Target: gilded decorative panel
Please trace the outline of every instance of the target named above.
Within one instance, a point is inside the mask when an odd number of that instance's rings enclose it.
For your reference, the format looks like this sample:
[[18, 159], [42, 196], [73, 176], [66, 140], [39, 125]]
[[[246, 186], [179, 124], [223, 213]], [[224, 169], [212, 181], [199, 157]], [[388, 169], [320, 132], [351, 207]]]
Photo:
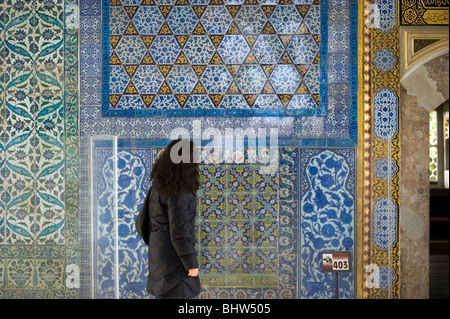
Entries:
[[[395, 14], [385, 14], [383, 23], [374, 25], [368, 24], [362, 25], [361, 35], [364, 41], [364, 58], [363, 62], [364, 90], [364, 95], [361, 101], [364, 106], [364, 117], [362, 123], [364, 130], [364, 140], [360, 140], [360, 151], [364, 159], [362, 165], [361, 172], [364, 176], [364, 188], [361, 200], [363, 210], [361, 222], [363, 226], [361, 234], [362, 243], [361, 269], [360, 278], [361, 282], [359, 294], [361, 298], [400, 298], [399, 229], [399, 155], [400, 149], [398, 116], [400, 81], [399, 23]], [[389, 8], [397, 8], [397, 1], [383, 0], [376, 1], [372, 4], [389, 11]], [[365, 6], [370, 4], [367, 0]]]
[[400, 10], [401, 14], [400, 15], [401, 19], [400, 24], [403, 25], [449, 25], [449, 0], [402, 0], [399, 1]]

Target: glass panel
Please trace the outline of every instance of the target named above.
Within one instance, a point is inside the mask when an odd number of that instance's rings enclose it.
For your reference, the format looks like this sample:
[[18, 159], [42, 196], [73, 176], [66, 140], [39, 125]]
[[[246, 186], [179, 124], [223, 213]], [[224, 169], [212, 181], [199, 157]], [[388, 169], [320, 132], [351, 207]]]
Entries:
[[447, 102], [447, 110], [444, 109], [444, 115], [443, 119], [444, 129], [444, 164], [445, 168], [444, 173], [444, 187], [448, 189], [449, 187], [449, 119], [448, 100]]
[[123, 139], [120, 136], [117, 142], [117, 152], [116, 156], [117, 168], [117, 191], [116, 193], [118, 213], [117, 229], [118, 237], [118, 280], [119, 298], [125, 299], [148, 298], [152, 296], [146, 292], [148, 272], [148, 249], [144, 242], [137, 233], [135, 226], [135, 221], [145, 199], [147, 193], [150, 188], [150, 181], [149, 176], [153, 161], [153, 150], [152, 141]]
[[121, 298], [125, 299], [146, 298], [150, 297], [146, 290], [148, 270], [147, 247], [135, 230], [135, 220], [150, 187], [149, 173], [152, 165], [153, 149], [141, 141], [123, 140], [115, 136], [97, 136], [91, 138], [91, 157], [90, 182], [91, 186], [92, 262], [92, 298]]

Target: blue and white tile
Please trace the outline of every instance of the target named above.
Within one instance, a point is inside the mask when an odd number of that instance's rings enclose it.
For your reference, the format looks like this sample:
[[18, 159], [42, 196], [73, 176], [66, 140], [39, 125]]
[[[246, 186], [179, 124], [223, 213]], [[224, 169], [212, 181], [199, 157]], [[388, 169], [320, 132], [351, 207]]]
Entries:
[[206, 31], [210, 35], [216, 35], [225, 34], [228, 29], [233, 21], [232, 17], [228, 11], [225, 6], [208, 6], [203, 14], [201, 18], [201, 22]]
[[[135, 72], [132, 79], [133, 83], [140, 94], [156, 94], [164, 81], [164, 78], [158, 68], [154, 65], [140, 65]], [[126, 79], [126, 74], [125, 77], [123, 81]]]
[[384, 72], [387, 72], [393, 69], [397, 61], [397, 59], [395, 56], [394, 52], [391, 51], [385, 48], [384, 49], [377, 51], [373, 60], [374, 63], [376, 68]]
[[101, 53], [102, 55], [101, 47], [85, 47], [80, 49], [80, 69], [82, 75], [93, 76], [97, 76], [101, 75]]
[[80, 47], [97, 46], [101, 46], [102, 42], [101, 33], [101, 16], [80, 16]]
[[241, 7], [235, 18], [236, 23], [240, 29], [243, 34], [259, 34], [262, 30], [267, 21], [266, 15], [260, 6], [254, 5], [249, 5], [247, 6], [241, 6]]
[[291, 5], [277, 5], [272, 13], [270, 17], [270, 21], [275, 30], [279, 34], [295, 34], [300, 25], [302, 21], [300, 14], [297, 10], [295, 6]]
[[[208, 95], [195, 95], [191, 94], [184, 105], [185, 110], [186, 109], [214, 109], [215, 107], [213, 103]], [[227, 97], [225, 95], [224, 99]], [[222, 102], [220, 103], [223, 103], [223, 99]]]
[[177, 58], [181, 51], [181, 48], [175, 38], [171, 34], [166, 36], [159, 36], [154, 39], [149, 49], [149, 51], [155, 61], [159, 64], [174, 64]]
[[307, 27], [311, 34], [320, 34], [321, 26], [320, 21], [320, 6], [316, 5], [311, 5], [303, 21], [307, 26]]
[[236, 95], [226, 94], [222, 99], [219, 105], [219, 108], [230, 109], [243, 109], [248, 108], [248, 104], [247, 103], [242, 95]]
[[113, 36], [114, 35], [123, 35], [129, 23], [129, 18], [126, 12], [124, 7], [120, 6], [111, 6], [110, 8], [109, 19], [109, 35]]
[[294, 35], [287, 47], [287, 51], [290, 56], [295, 64], [311, 64], [316, 57], [319, 50], [319, 46], [311, 35]]
[[301, 76], [296, 68], [292, 65], [277, 65], [271, 75], [270, 80], [274, 88], [278, 94], [294, 94], [297, 89], [299, 85], [301, 80]]
[[283, 45], [278, 36], [274, 35], [259, 35], [258, 38], [253, 46], [253, 51], [260, 64], [277, 64], [285, 50]]
[[232, 80], [232, 77], [227, 69], [224, 65], [208, 65], [202, 75], [200, 80], [206, 90], [210, 94], [225, 94]]
[[308, 94], [297, 94], [293, 96], [288, 105], [287, 108], [291, 109], [308, 110], [317, 108], [317, 104], [313, 98]]
[[80, 16], [100, 16], [101, 14], [101, 2], [97, 0], [83, 0], [79, 2], [80, 8]]
[[242, 64], [244, 61], [250, 49], [242, 35], [225, 35], [220, 44], [217, 50], [222, 57], [225, 64]]
[[303, 79], [305, 84], [309, 90], [310, 94], [319, 94], [320, 92], [320, 66], [317, 64], [311, 64], [309, 68]]
[[350, 48], [350, 26], [345, 24], [339, 23], [328, 23], [328, 44], [327, 48], [328, 52], [348, 52]]
[[392, 138], [396, 134], [397, 130], [397, 98], [395, 93], [389, 89], [383, 88], [375, 93], [374, 100], [374, 132], [377, 137], [382, 140], [386, 141]]
[[387, 197], [383, 197], [378, 199], [373, 206], [373, 225], [372, 227], [374, 244], [378, 247], [382, 249], [389, 249], [393, 245], [397, 238], [397, 207], [393, 199]]
[[281, 109], [284, 107], [276, 94], [259, 94], [253, 106], [254, 108], [267, 109]]
[[350, 79], [350, 58], [347, 54], [341, 53], [328, 53], [328, 83], [347, 83]]
[[[140, 35], [157, 35], [159, 30], [165, 21], [164, 17], [157, 6], [139, 6], [132, 20], [133, 23]], [[123, 34], [123, 32], [122, 32], [118, 34]]]
[[197, 76], [191, 66], [187, 65], [174, 65], [171, 69], [166, 79], [167, 83], [171, 89], [174, 94], [188, 94], [192, 92], [194, 88], [197, 83]]
[[206, 35], [191, 35], [182, 49], [191, 64], [196, 65], [201, 65], [208, 64], [215, 52], [215, 48], [209, 37]]
[[[132, 65], [140, 64], [146, 52], [146, 48], [143, 42], [140, 37], [132, 36], [122, 36], [115, 50], [122, 64], [127, 65], [127, 64]], [[161, 39], [152, 43], [152, 53], [154, 52], [156, 53], [162, 51], [162, 47], [157, 45], [161, 44], [166, 43], [166, 38], [156, 38]], [[161, 59], [166, 59], [161, 57], [158, 55]]]
[[263, 88], [265, 84], [266, 80], [266, 76], [264, 72], [259, 65], [242, 65], [239, 70], [237, 74], [235, 79], [236, 83], [240, 89], [243, 94], [259, 94]]
[[[302, 221], [301, 228], [301, 252], [302, 256], [301, 273], [301, 294], [303, 298], [334, 298], [333, 276], [329, 273], [323, 273], [320, 268], [321, 252], [325, 250], [338, 250], [353, 251], [355, 239], [354, 225], [355, 221], [355, 149], [328, 150], [318, 149], [302, 149], [301, 154], [301, 217]], [[340, 297], [353, 298], [354, 292], [353, 272], [344, 277], [339, 279], [346, 284], [341, 286]]]
[[171, 29], [174, 35], [190, 35], [194, 30], [197, 24], [198, 20], [197, 16], [191, 6], [184, 6], [174, 6], [170, 12], [167, 18], [167, 23]]
[[102, 100], [102, 78], [99, 76], [84, 76], [80, 78], [80, 105], [100, 105]]

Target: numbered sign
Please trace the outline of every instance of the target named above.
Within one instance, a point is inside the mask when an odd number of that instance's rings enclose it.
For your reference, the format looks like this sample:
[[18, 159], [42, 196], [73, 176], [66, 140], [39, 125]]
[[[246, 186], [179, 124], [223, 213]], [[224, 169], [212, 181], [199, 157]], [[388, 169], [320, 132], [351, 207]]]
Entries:
[[347, 272], [351, 271], [351, 252], [322, 252], [322, 272]]

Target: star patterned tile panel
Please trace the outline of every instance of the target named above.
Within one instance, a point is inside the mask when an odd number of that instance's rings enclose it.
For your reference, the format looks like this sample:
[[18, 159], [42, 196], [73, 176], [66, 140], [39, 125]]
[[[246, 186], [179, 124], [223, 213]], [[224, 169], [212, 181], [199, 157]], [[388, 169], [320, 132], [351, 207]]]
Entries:
[[129, 116], [244, 115], [295, 115], [322, 116], [326, 114], [326, 94], [320, 94], [326, 90], [326, 81], [320, 81], [326, 76], [322, 61], [326, 61], [326, 50], [321, 50], [321, 41], [326, 39], [326, 25], [320, 15], [326, 8], [317, 0], [244, 0], [144, 0], [140, 1], [113, 0], [103, 2], [103, 116]]

